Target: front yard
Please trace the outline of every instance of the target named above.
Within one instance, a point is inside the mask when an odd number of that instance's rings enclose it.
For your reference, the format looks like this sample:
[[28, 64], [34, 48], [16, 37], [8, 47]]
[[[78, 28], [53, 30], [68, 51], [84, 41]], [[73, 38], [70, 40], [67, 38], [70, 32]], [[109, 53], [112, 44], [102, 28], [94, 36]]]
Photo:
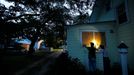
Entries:
[[31, 56], [32, 55], [22, 54], [1, 54], [0, 59], [0, 67], [1, 71], [0, 69], [1, 74], [8, 75], [12, 75], [16, 72], [28, 66], [29, 65], [33, 64], [34, 62], [38, 61], [42, 58], [44, 58], [49, 54], [51, 53], [45, 52], [40, 51], [35, 53]]

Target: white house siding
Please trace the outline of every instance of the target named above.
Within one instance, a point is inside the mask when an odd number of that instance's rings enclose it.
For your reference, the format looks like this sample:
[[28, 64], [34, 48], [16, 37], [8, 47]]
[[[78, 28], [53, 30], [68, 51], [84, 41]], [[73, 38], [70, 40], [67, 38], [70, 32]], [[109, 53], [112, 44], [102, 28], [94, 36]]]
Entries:
[[100, 15], [101, 8], [99, 7], [94, 7], [93, 11], [90, 17], [90, 23], [92, 23], [96, 22], [98, 18]]
[[99, 22], [110, 21], [114, 21], [115, 19], [115, 12], [114, 8], [110, 8], [112, 9], [108, 11], [103, 11], [101, 14], [101, 15], [97, 21]]
[[[124, 41], [127, 46], [129, 47], [128, 50], [128, 62], [129, 68], [133, 69], [134, 71], [134, 60], [133, 56], [134, 50], [134, 4], [134, 0], [111, 0], [111, 10], [107, 12], [102, 12], [106, 10], [105, 9], [98, 7], [94, 7], [93, 14], [91, 15], [90, 22], [95, 24], [80, 25], [74, 26], [68, 26], [67, 33], [67, 43], [69, 54], [70, 56], [79, 58], [84, 65], [88, 68], [88, 64], [87, 51], [86, 49], [82, 47], [82, 45], [80, 41], [81, 37], [80, 36], [80, 32], [83, 30], [89, 30], [102, 31], [106, 32], [106, 45], [107, 43], [106, 49], [108, 50], [110, 61], [111, 59], [111, 64], [115, 62], [120, 62], [120, 58], [117, 46], [120, 44], [120, 41]], [[117, 20], [116, 17], [116, 8], [119, 4], [123, 2], [123, 1], [127, 2], [126, 5], [128, 13], [127, 12], [129, 20], [127, 23], [119, 25], [118, 23], [106, 22], [109, 21], [113, 21], [114, 19]], [[114, 32], [112, 33], [108, 32], [110, 31], [111, 28]], [[103, 22], [101, 23], [95, 23], [97, 22]]]
[[[115, 27], [116, 25], [115, 29], [115, 33], [117, 33], [117, 38], [116, 38], [118, 42], [118, 46], [120, 43], [120, 41], [124, 41], [127, 46], [129, 47], [128, 50], [128, 62], [129, 68], [130, 68], [134, 70], [134, 62], [133, 64], [134, 60], [133, 56], [134, 50], [134, 0], [111, 0], [111, 7], [110, 11], [106, 12], [101, 12], [106, 10], [103, 8], [102, 7], [101, 11], [98, 11], [93, 13], [91, 17], [91, 19], [93, 15], [94, 17], [95, 15], [94, 13], [98, 14], [100, 15], [95, 17], [97, 17], [96, 21], [93, 22], [99, 22], [97, 21], [101, 22], [114, 20], [114, 16], [116, 21], [117, 20], [116, 17], [117, 19], [116, 10], [117, 6], [123, 2], [124, 1], [126, 5], [126, 9], [128, 18], [128, 22], [120, 25], [117, 23], [116, 23]], [[114, 63], [116, 59], [111, 59], [114, 58], [115, 57], [111, 57], [115, 54], [120, 57], [118, 52], [113, 51], [113, 52], [110, 53], [109, 56], [110, 54], [111, 61], [114, 61], [111, 63]], [[120, 60], [118, 60], [118, 63], [120, 63]], [[110, 47], [113, 47], [111, 46], [108, 47], [111, 49]], [[111, 35], [115, 36], [112, 34], [111, 34]], [[92, 19], [91, 20], [92, 23]], [[109, 37], [108, 35], [107, 37]], [[112, 39], [111, 40], [112, 42]], [[114, 54], [111, 54], [112, 53]]]
[[[106, 6], [103, 4], [105, 3], [100, 0], [97, 0], [97, 4], [96, 2], [97, 5], [95, 5], [92, 13], [90, 19], [90, 23], [102, 22], [107, 21], [114, 21], [116, 19], [115, 15], [116, 17], [115, 8], [115, 6], [114, 8], [112, 4], [116, 2], [112, 1], [110, 3], [111, 8], [108, 10], [110, 11], [106, 10]], [[104, 0], [106, 1], [108, 0]], [[119, 2], [120, 2], [120, 1], [119, 0]]]
[[134, 3], [133, 5], [134, 1], [134, 0], [128, 0], [128, 5], [127, 3], [128, 7], [127, 5], [128, 9], [128, 15], [129, 21], [127, 23], [119, 25], [117, 24], [119, 26], [118, 29], [118, 40], [119, 38], [118, 43], [119, 45], [120, 41], [124, 41], [127, 46], [129, 47], [128, 50], [128, 62], [129, 68], [133, 69], [134, 71], [134, 62], [133, 64], [134, 60], [134, 57], [133, 59], [134, 55]]
[[124, 1], [128, 1], [126, 0], [111, 0], [112, 2], [112, 7], [116, 8], [116, 6], [117, 6]]
[[[74, 58], [78, 58], [82, 61], [80, 62], [83, 62], [83, 64], [88, 65], [88, 62], [86, 58], [87, 58], [87, 54], [86, 50], [82, 50], [82, 45], [81, 47], [80, 41], [79, 32], [77, 28], [73, 27], [70, 28], [70, 26], [67, 31], [67, 49], [69, 53], [69, 55], [73, 57]], [[88, 67], [87, 68], [88, 70]]]
[[115, 31], [114, 33], [110, 33], [111, 28], [114, 32], [114, 28], [115, 23], [113, 22], [106, 22], [104, 23], [96, 23], [92, 24], [82, 25], [68, 26], [67, 31], [67, 49], [69, 53], [69, 55], [75, 58], [79, 58], [81, 62], [85, 65], [87, 69], [89, 68], [88, 65], [88, 59], [87, 48], [86, 50], [83, 46], [82, 48], [81, 38], [81, 34], [80, 34], [81, 32], [86, 30], [86, 31], [90, 30], [88, 31], [92, 31], [105, 32], [106, 38], [106, 46], [107, 44], [106, 49], [108, 50], [109, 56], [111, 60], [111, 64], [112, 62], [116, 62], [120, 59], [118, 58], [119, 56], [118, 57], [117, 44], [116, 35]]
[[120, 26], [118, 30], [118, 34], [119, 42], [122, 41], [124, 41], [127, 46], [129, 47], [128, 50], [128, 63], [130, 64], [128, 64], [130, 68], [133, 68], [134, 70], [134, 62], [133, 64], [134, 60], [134, 57], [133, 59], [134, 55], [134, 24], [130, 24], [130, 26], [128, 23], [127, 25], [121, 26]]

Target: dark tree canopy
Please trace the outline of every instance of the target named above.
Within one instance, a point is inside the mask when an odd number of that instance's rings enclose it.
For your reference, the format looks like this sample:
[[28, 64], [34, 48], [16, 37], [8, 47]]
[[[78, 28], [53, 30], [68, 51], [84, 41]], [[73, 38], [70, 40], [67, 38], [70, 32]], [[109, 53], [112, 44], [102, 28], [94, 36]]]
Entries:
[[[50, 21], [55, 22], [53, 23], [59, 22], [63, 24], [70, 25], [77, 24], [81, 22], [88, 22], [84, 20], [88, 19], [91, 14], [94, 3], [95, 5], [95, 0], [7, 0], [5, 1], [14, 2], [15, 5], [14, 6], [10, 6], [9, 8], [13, 15], [12, 16], [16, 14], [16, 12], [20, 13], [20, 15], [16, 17], [21, 18], [24, 16], [36, 16], [36, 19], [39, 19], [42, 24], [44, 25]], [[29, 14], [27, 13], [26, 15], [26, 12], [29, 12]]]
[[[1, 3], [0, 4], [0, 23], [2, 24], [9, 25], [9, 23], [13, 23], [17, 26], [14, 27], [21, 27], [16, 29], [20, 29], [16, 31], [22, 30], [20, 31], [25, 31], [25, 33], [32, 31], [33, 28], [36, 29], [36, 33], [41, 34], [45, 34], [43, 35], [47, 37], [45, 38], [49, 38], [48, 36], [52, 35], [51, 36], [51, 38], [55, 38], [60, 40], [65, 38], [64, 35], [64, 25], [73, 25], [83, 23], [87, 23], [89, 22], [89, 18], [92, 12], [92, 9], [95, 3], [95, 0], [6, 0], [6, 1], [15, 3], [13, 4], [15, 5], [11, 5], [9, 8], [5, 7], [5, 5]], [[30, 30], [27, 29], [29, 28]], [[53, 40], [56, 41], [58, 40]]]

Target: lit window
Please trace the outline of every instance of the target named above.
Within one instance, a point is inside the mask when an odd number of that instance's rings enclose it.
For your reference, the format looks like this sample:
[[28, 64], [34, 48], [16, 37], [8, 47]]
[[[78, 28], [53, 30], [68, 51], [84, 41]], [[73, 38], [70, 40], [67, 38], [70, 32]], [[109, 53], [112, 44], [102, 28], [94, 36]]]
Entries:
[[105, 45], [105, 33], [103, 32], [82, 32], [82, 44], [88, 46], [90, 46], [90, 42], [93, 42], [95, 47], [98, 48], [99, 48], [100, 45]]

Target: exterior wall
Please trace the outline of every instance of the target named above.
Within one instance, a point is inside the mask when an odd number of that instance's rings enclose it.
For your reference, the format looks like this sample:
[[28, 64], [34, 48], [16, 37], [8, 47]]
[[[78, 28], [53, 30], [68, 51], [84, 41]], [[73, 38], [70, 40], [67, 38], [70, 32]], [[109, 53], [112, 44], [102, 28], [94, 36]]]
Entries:
[[[120, 58], [117, 46], [120, 44], [120, 41], [124, 41], [127, 46], [129, 47], [128, 50], [128, 64], [129, 68], [133, 69], [134, 71], [134, 60], [133, 56], [134, 50], [134, 38], [133, 34], [134, 30], [134, 10], [133, 6], [134, 8], [133, 2], [134, 4], [134, 0], [111, 0], [111, 10], [107, 12], [104, 11], [106, 10], [101, 7], [100, 7], [94, 7], [94, 9], [90, 19], [90, 23], [92, 24], [83, 25], [71, 26], [68, 27], [67, 32], [67, 43], [68, 49], [70, 56], [79, 58], [84, 65], [88, 66], [87, 51], [85, 48], [83, 48], [80, 40], [81, 38], [80, 32], [83, 30], [103, 31], [106, 32], [106, 44], [107, 44], [106, 48], [108, 51], [111, 62], [111, 64], [115, 62], [121, 63], [120, 62]], [[121, 2], [125, 1], [127, 5], [126, 4], [127, 10], [128, 20], [129, 20], [128, 22], [120, 25], [116, 22], [116, 23], [109, 22], [107, 21], [112, 21], [117, 20], [116, 17], [116, 8]], [[114, 29], [114, 33], [112, 33], [108, 32], [112, 29], [113, 31]], [[99, 5], [101, 6], [101, 4]], [[97, 23], [98, 22], [100, 23]]]
[[119, 38], [118, 43], [119, 45], [120, 41], [124, 41], [127, 46], [129, 47], [128, 50], [128, 63], [130, 69], [131, 67], [134, 71], [134, 62], [133, 64], [134, 60], [133, 55], [134, 57], [133, 52], [134, 54], [134, 38], [133, 34], [134, 30], [134, 24], [126, 24], [128, 25], [121, 26], [119, 27], [118, 32], [118, 40]]
[[96, 6], [94, 6], [93, 11], [90, 17], [90, 23], [95, 23], [100, 15], [101, 8]]
[[110, 9], [108, 12], [106, 9], [106, 5], [103, 4], [106, 3], [102, 1], [108, 1], [106, 0], [101, 1], [103, 0], [97, 0], [97, 1], [93, 9], [93, 11], [91, 15], [90, 22], [91, 23], [101, 22], [108, 21], [114, 21], [116, 18], [115, 14], [116, 16], [115, 12], [115, 8], [111, 5], [115, 2], [113, 1], [111, 1], [110, 4]]
[[134, 10], [133, 6], [134, 8], [133, 2], [134, 4], [134, 0], [128, 0], [127, 4], [128, 2], [127, 6], [128, 14], [128, 19], [129, 21], [127, 23], [119, 25], [118, 23], [117, 26], [118, 30], [117, 28], [118, 39], [118, 43], [119, 45], [120, 41], [124, 41], [127, 46], [129, 47], [128, 50], [128, 64], [129, 68], [133, 69], [134, 71], [134, 62], [133, 64], [134, 60], [133, 55], [134, 57], [133, 52], [134, 54], [134, 34], [133, 36], [134, 32], [134, 13], [133, 15], [134, 11]]
[[116, 8], [116, 6], [117, 6], [124, 1], [126, 0], [111, 0], [112, 2], [112, 7]]
[[[111, 8], [109, 12], [105, 12], [105, 9], [100, 7], [98, 7], [94, 8], [93, 15], [92, 13], [90, 21], [92, 24], [92, 22], [96, 23], [94, 22], [104, 22], [108, 21], [117, 20], [116, 15], [117, 17], [116, 10], [117, 6], [123, 2], [124, 1], [126, 4], [126, 9], [128, 18], [128, 22], [120, 25], [117, 23], [116, 22], [115, 29], [115, 33], [117, 34], [117, 38], [116, 38], [118, 42], [118, 46], [120, 43], [120, 41], [124, 41], [127, 46], [129, 47], [128, 50], [128, 62], [129, 68], [133, 69], [134, 71], [134, 62], [133, 64], [134, 60], [133, 56], [134, 50], [134, 43], [133, 45], [134, 39], [133, 33], [134, 31], [134, 13], [133, 15], [134, 11], [134, 0], [115, 0], [111, 0]], [[114, 59], [110, 59], [113, 61], [114, 61]], [[95, 19], [93, 18], [96, 17]], [[118, 55], [119, 57], [119, 52]], [[97, 12], [96, 10], [97, 8]], [[100, 9], [102, 10], [99, 10]], [[111, 56], [112, 58], [112, 55]]]
[[[117, 62], [119, 59], [117, 48], [116, 33], [110, 33], [111, 28], [114, 32], [114, 27], [115, 23], [113, 22], [106, 22], [104, 23], [96, 23], [92, 24], [82, 25], [68, 26], [67, 31], [67, 49], [69, 53], [69, 55], [75, 58], [79, 58], [81, 62], [85, 65], [87, 69], [89, 69], [88, 64], [88, 56], [87, 52], [88, 53], [86, 48], [82, 47], [81, 38], [82, 40], [81, 36], [81, 32], [86, 30], [87, 31], [92, 31], [101, 32], [105, 32], [106, 38], [106, 48], [109, 54], [110, 59], [112, 59], [111, 62], [111, 63], [113, 62]], [[113, 56], [114, 53], [114, 58]]]
[[109, 21], [114, 21], [115, 19], [115, 11], [112, 7], [112, 9], [106, 12], [103, 12], [100, 17], [99, 16], [98, 22]]

